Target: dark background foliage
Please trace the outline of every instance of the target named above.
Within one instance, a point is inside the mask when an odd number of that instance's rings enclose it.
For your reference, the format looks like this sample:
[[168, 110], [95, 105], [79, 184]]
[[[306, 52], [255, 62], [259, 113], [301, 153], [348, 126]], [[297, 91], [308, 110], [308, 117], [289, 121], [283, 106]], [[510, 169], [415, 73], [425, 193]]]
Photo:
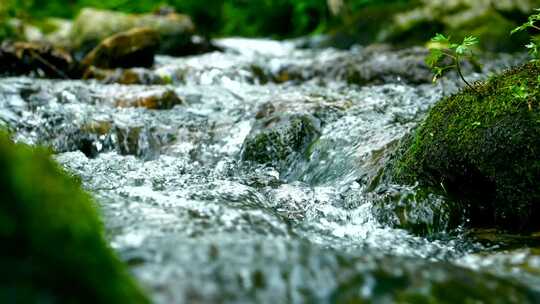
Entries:
[[[328, 9], [326, 0], [186, 0], [169, 0], [165, 1], [143, 0], [134, 1], [130, 0], [2, 0], [0, 7], [0, 18], [7, 16], [38, 20], [45, 17], [73, 18], [82, 7], [91, 7], [115, 10], [133, 13], [139, 13], [153, 11], [162, 6], [169, 6], [192, 17], [197, 25], [200, 32], [210, 36], [229, 36], [233, 35], [250, 37], [259, 36], [269, 36], [277, 38], [293, 37], [326, 30], [331, 26], [340, 23], [344, 18], [334, 18]], [[367, 6], [385, 4], [396, 2], [411, 2], [407, 0], [378, 1], [374, 0], [347, 0], [347, 11], [357, 11]]]

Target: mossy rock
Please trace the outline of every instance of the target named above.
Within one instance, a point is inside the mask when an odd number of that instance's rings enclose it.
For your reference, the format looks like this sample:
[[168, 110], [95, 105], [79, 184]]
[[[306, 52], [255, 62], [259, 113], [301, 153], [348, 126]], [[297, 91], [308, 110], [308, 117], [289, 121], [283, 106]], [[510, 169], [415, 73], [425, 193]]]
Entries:
[[521, 3], [517, 1], [498, 1], [480, 0], [476, 1], [460, 0], [435, 0], [422, 0], [423, 4], [409, 11], [401, 12], [393, 17], [393, 22], [381, 34], [384, 40], [397, 43], [404, 40], [410, 40], [410, 37], [417, 37], [416, 41], [427, 41], [438, 32], [447, 34], [458, 40], [471, 35], [479, 37], [482, 49], [490, 51], [516, 51], [522, 49], [528, 38], [526, 34], [520, 33], [510, 36], [510, 31], [526, 20], [526, 16], [532, 12], [533, 3]]
[[501, 278], [488, 273], [460, 267], [448, 262], [427, 262], [422, 259], [393, 258], [387, 256], [375, 261], [365, 261], [361, 259], [352, 262], [341, 259], [339, 264], [344, 268], [348, 266], [348, 270], [342, 270], [338, 276], [338, 282], [335, 292], [331, 294], [329, 303], [353, 303], [357, 304], [370, 303], [389, 303], [408, 304], [412, 303], [427, 304], [483, 303], [498, 304], [507, 304], [538, 303], [540, 296], [537, 292], [512, 279]]
[[244, 142], [242, 150], [242, 159], [252, 161], [263, 164], [272, 164], [281, 167], [290, 159], [295, 156], [302, 156], [308, 149], [310, 144], [314, 142], [320, 135], [319, 127], [320, 123], [315, 117], [307, 114], [291, 114], [287, 115], [275, 115], [265, 118], [259, 118], [256, 122], [251, 132]]
[[93, 66], [105, 69], [140, 67], [151, 67], [154, 63], [154, 57], [160, 41], [159, 33], [155, 30], [150, 28], [134, 28], [130, 30], [116, 34], [104, 40], [85, 57], [82, 62], [82, 66]]
[[140, 27], [150, 28], [158, 32], [160, 37], [160, 44], [157, 53], [174, 55], [182, 51], [186, 48], [191, 48], [191, 37], [194, 33], [195, 27], [189, 16], [175, 13], [170, 13], [165, 15], [151, 14], [131, 14], [88, 8], [84, 8], [76, 18], [71, 29], [70, 37], [71, 39], [71, 48], [79, 53], [85, 54], [96, 46], [104, 39], [113, 35], [130, 30], [134, 28]]
[[453, 201], [443, 195], [431, 192], [427, 188], [410, 186], [392, 185], [379, 186], [377, 193], [373, 195], [373, 202], [371, 210], [373, 214], [379, 222], [394, 228], [404, 229], [416, 235], [433, 237], [449, 231], [458, 227], [463, 220], [463, 212], [453, 204]]
[[540, 226], [540, 188], [537, 183], [540, 178], [540, 67], [539, 63], [530, 63], [493, 77], [483, 84], [479, 84], [473, 89], [468, 88], [459, 93], [442, 100], [435, 105], [425, 120], [402, 145], [400, 154], [394, 163], [391, 174], [396, 182], [412, 184], [418, 182], [423, 186], [430, 187], [456, 200], [456, 207], [464, 210], [470, 220], [467, 224], [474, 227], [489, 227], [513, 230], [538, 230]]
[[0, 241], [2, 245], [0, 256], [0, 266], [4, 274], [0, 282], [0, 303], [148, 303], [147, 299], [129, 275], [126, 269], [108, 246], [104, 238], [102, 226], [93, 202], [87, 194], [82, 191], [75, 179], [65, 174], [50, 158], [48, 152], [18, 144], [13, 144], [3, 132], [0, 136], [0, 188], [2, 195], [0, 206]]

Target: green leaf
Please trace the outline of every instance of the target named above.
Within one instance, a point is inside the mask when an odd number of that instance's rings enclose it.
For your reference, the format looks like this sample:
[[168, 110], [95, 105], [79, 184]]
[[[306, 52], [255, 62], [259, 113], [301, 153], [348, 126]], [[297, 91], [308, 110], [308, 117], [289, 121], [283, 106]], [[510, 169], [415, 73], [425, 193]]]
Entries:
[[440, 62], [444, 55], [443, 51], [439, 49], [430, 49], [430, 54], [427, 56], [425, 61], [428, 66], [430, 67], [434, 67]]
[[431, 39], [432, 42], [443, 43], [449, 43], [450, 41], [450, 37], [446, 37], [445, 35], [438, 33]]
[[458, 45], [455, 50], [457, 55], [462, 55], [466, 54], [469, 50], [470, 49], [466, 46], [462, 45]]
[[470, 47], [471, 46], [475, 45], [479, 43], [479, 39], [477, 37], [473, 36], [469, 36], [464, 38], [462, 45]]
[[456, 43], [451, 43], [449, 47], [451, 49], [457, 49], [460, 45]]

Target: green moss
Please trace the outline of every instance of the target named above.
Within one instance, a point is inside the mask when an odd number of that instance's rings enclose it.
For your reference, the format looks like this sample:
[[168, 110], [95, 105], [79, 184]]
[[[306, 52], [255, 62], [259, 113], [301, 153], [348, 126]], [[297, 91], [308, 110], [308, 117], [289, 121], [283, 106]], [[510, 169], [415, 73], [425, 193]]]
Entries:
[[372, 213], [380, 222], [395, 228], [399, 228], [407, 230], [412, 233], [417, 235], [435, 237], [440, 234], [456, 228], [462, 221], [463, 214], [458, 208], [454, 208], [453, 202], [444, 196], [436, 194], [425, 188], [420, 187], [395, 186], [387, 186], [379, 187], [372, 206]]
[[422, 125], [404, 142], [399, 160], [394, 164], [393, 175], [398, 182], [411, 183], [418, 181], [422, 184], [436, 189], [458, 199], [461, 204], [457, 207], [466, 209], [472, 226], [493, 226], [516, 230], [538, 229], [540, 224], [537, 218], [540, 214], [540, 188], [537, 183], [540, 178], [540, 84], [539, 80], [540, 66], [535, 63], [530, 63], [491, 78], [488, 82], [476, 86], [475, 90], [469, 89], [444, 99], [435, 105]]
[[3, 274], [0, 280], [0, 302], [5, 303], [148, 303], [147, 299], [129, 276], [124, 266], [114, 255], [104, 239], [102, 226], [93, 202], [87, 194], [80, 190], [80, 185], [72, 178], [62, 172], [45, 151], [18, 144], [13, 144], [4, 133], [0, 133], [0, 189], [2, 196], [0, 204], [0, 241], [2, 248], [0, 255], [0, 266]]
[[[329, 302], [357, 304], [368, 303], [396, 303], [403, 304], [418, 303], [422, 304], [489, 303], [497, 304], [520, 303], [538, 303], [540, 296], [537, 292], [530, 289], [512, 279], [499, 278], [484, 272], [459, 267], [447, 262], [427, 262], [422, 259], [398, 259], [390, 257], [383, 257], [376, 261], [367, 261], [360, 259], [352, 262], [340, 260], [342, 268], [349, 267], [347, 271], [341, 271], [336, 291], [331, 295]], [[362, 293], [369, 285], [369, 293]]]
[[493, 51], [519, 51], [527, 41], [527, 36], [522, 34], [510, 35], [510, 31], [525, 20], [525, 8], [517, 4], [505, 4], [494, 3], [489, 5], [483, 2], [474, 2], [463, 0], [456, 1], [438, 2], [423, 1], [423, 4], [411, 10], [400, 12], [394, 16], [392, 21], [382, 33], [385, 40], [401, 45], [403, 41], [426, 42], [437, 33], [444, 33], [452, 36], [456, 41], [472, 35], [480, 38], [480, 45], [484, 50]]
[[315, 118], [307, 115], [290, 115], [292, 116], [272, 117], [257, 122], [252, 131], [244, 143], [243, 148], [242, 156], [244, 160], [254, 161], [263, 164], [275, 164], [282, 163], [288, 159], [291, 155], [297, 154], [301, 155], [309, 149], [310, 144], [318, 138], [320, 134], [317, 123]]

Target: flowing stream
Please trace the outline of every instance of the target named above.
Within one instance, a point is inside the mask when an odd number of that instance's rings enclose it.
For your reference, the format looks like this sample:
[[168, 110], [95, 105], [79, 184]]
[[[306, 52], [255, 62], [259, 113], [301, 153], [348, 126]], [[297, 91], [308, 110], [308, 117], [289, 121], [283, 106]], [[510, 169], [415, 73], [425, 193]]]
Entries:
[[[488, 285], [499, 280], [522, 286], [537, 299], [540, 292], [540, 255], [533, 249], [505, 250], [473, 241], [459, 230], [430, 237], [416, 236], [380, 220], [371, 212], [375, 194], [367, 192], [366, 175], [374, 158], [419, 123], [433, 104], [444, 96], [456, 91], [461, 84], [452, 77], [438, 84], [422, 81], [430, 72], [409, 63], [418, 50], [394, 51], [358, 47], [348, 51], [329, 49], [302, 49], [300, 41], [278, 41], [247, 39], [224, 39], [217, 41], [225, 51], [183, 58], [159, 56], [153, 70], [138, 70], [153, 83], [160, 79], [168, 84], [124, 85], [92, 81], [52, 80], [18, 77], [0, 78], [0, 124], [13, 130], [17, 141], [49, 145], [55, 149], [57, 161], [80, 180], [100, 206], [110, 243], [156, 303], [326, 303], [339, 301], [349, 294], [373, 303], [389, 303], [399, 297], [394, 290], [411, 290], [428, 295], [437, 292], [439, 286], [460, 292], [460, 279], [480, 280]], [[320, 121], [320, 136], [310, 147], [307, 156], [294, 159], [283, 166], [264, 165], [242, 160], [242, 147], [259, 113], [270, 106], [277, 112], [314, 115]], [[158, 94], [168, 90], [175, 92], [183, 102], [171, 108], [158, 110], [141, 107], [118, 107], [118, 100]], [[498, 55], [488, 61], [482, 73], [468, 73], [472, 80], [521, 62], [521, 56]], [[430, 217], [419, 210], [414, 216]]]

